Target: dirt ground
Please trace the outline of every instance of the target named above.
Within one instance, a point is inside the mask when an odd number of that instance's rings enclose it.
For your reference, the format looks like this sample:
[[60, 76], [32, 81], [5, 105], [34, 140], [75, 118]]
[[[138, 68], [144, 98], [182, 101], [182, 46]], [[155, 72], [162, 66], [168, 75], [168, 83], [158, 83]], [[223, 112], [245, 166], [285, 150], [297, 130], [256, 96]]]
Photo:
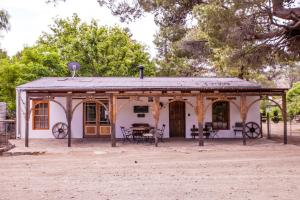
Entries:
[[67, 148], [67, 140], [30, 140], [30, 148], [24, 148], [24, 140], [13, 140], [17, 147], [11, 152], [34, 151], [43, 151], [47, 153], [40, 155], [29, 155], [0, 157], [0, 200], [29, 199], [86, 199], [90, 200], [123, 199], [144, 199], [181, 200], [185, 199], [218, 200], [232, 199], [255, 200], [266, 200], [270, 199], [287, 200], [298, 200], [300, 195], [300, 135], [300, 126], [294, 126], [294, 131], [289, 138], [290, 144], [282, 145], [282, 130], [280, 125], [272, 125], [272, 140], [264, 139], [248, 140], [247, 146], [243, 146], [241, 140], [206, 140], [204, 148], [197, 146], [197, 141], [189, 140], [174, 140], [160, 143], [158, 149], [149, 144], [123, 144], [119, 142], [117, 148], [111, 148], [109, 141], [91, 140], [74, 140], [72, 148]]

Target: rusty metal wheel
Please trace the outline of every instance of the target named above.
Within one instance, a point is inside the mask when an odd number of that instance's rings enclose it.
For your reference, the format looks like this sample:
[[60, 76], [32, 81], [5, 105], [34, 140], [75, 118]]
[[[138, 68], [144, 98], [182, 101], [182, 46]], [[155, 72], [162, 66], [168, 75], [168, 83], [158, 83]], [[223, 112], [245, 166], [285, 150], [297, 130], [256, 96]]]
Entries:
[[55, 124], [52, 128], [52, 132], [55, 138], [58, 139], [62, 139], [66, 138], [66, 137], [68, 134], [68, 126], [67, 124], [62, 122], [59, 122]]
[[245, 133], [248, 138], [253, 139], [254, 139], [258, 138], [261, 134], [260, 126], [257, 123], [253, 122], [248, 122], [247, 124], [246, 122], [245, 129]]

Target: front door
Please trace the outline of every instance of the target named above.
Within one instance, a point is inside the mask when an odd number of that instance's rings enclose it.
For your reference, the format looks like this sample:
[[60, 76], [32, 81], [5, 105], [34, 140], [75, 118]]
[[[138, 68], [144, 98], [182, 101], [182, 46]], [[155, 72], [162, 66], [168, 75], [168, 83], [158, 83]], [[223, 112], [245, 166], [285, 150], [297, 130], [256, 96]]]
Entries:
[[169, 125], [170, 137], [185, 137], [185, 102], [178, 101], [174, 101], [169, 104]]
[[[111, 127], [109, 122], [108, 113], [103, 105], [97, 102], [86, 102], [88, 103], [84, 103], [84, 137], [93, 137], [106, 136], [110, 135], [111, 131]], [[108, 105], [105, 101], [104, 105]]]

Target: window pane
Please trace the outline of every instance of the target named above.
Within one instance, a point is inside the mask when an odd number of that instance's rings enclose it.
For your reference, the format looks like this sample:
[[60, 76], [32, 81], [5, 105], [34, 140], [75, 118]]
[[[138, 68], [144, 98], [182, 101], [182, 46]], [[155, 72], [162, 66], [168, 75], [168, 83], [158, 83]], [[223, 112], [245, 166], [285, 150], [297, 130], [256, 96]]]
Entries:
[[86, 121], [89, 122], [96, 122], [96, 103], [86, 103]]
[[214, 102], [212, 108], [212, 114], [213, 128], [216, 129], [228, 129], [229, 127], [229, 103], [227, 102]]
[[48, 103], [39, 103], [35, 105], [34, 110], [34, 128], [37, 129], [48, 129], [49, 127], [49, 118], [48, 107], [49, 107]]
[[100, 117], [100, 123], [102, 123], [107, 124], [108, 122], [108, 113], [103, 105], [101, 105], [100, 108], [100, 113], [99, 111]]

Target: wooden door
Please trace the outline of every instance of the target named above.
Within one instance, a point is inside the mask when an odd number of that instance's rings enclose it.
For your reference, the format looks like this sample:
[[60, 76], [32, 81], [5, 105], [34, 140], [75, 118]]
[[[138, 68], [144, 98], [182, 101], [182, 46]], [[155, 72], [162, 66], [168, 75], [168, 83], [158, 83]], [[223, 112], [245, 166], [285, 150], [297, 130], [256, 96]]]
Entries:
[[88, 102], [90, 103], [84, 103], [84, 125], [85, 131], [84, 129], [85, 136], [96, 136], [97, 134], [98, 117], [97, 116], [97, 104], [93, 102]]
[[[99, 103], [95, 102], [87, 102], [85, 103], [84, 104], [84, 137], [93, 137], [110, 136], [111, 132], [111, 126], [109, 122], [108, 115], [108, 114], [104, 106]], [[104, 103], [108, 104], [106, 102], [102, 102]]]
[[185, 102], [177, 101], [173, 102], [172, 101], [169, 105], [169, 125], [170, 137], [185, 137]]

